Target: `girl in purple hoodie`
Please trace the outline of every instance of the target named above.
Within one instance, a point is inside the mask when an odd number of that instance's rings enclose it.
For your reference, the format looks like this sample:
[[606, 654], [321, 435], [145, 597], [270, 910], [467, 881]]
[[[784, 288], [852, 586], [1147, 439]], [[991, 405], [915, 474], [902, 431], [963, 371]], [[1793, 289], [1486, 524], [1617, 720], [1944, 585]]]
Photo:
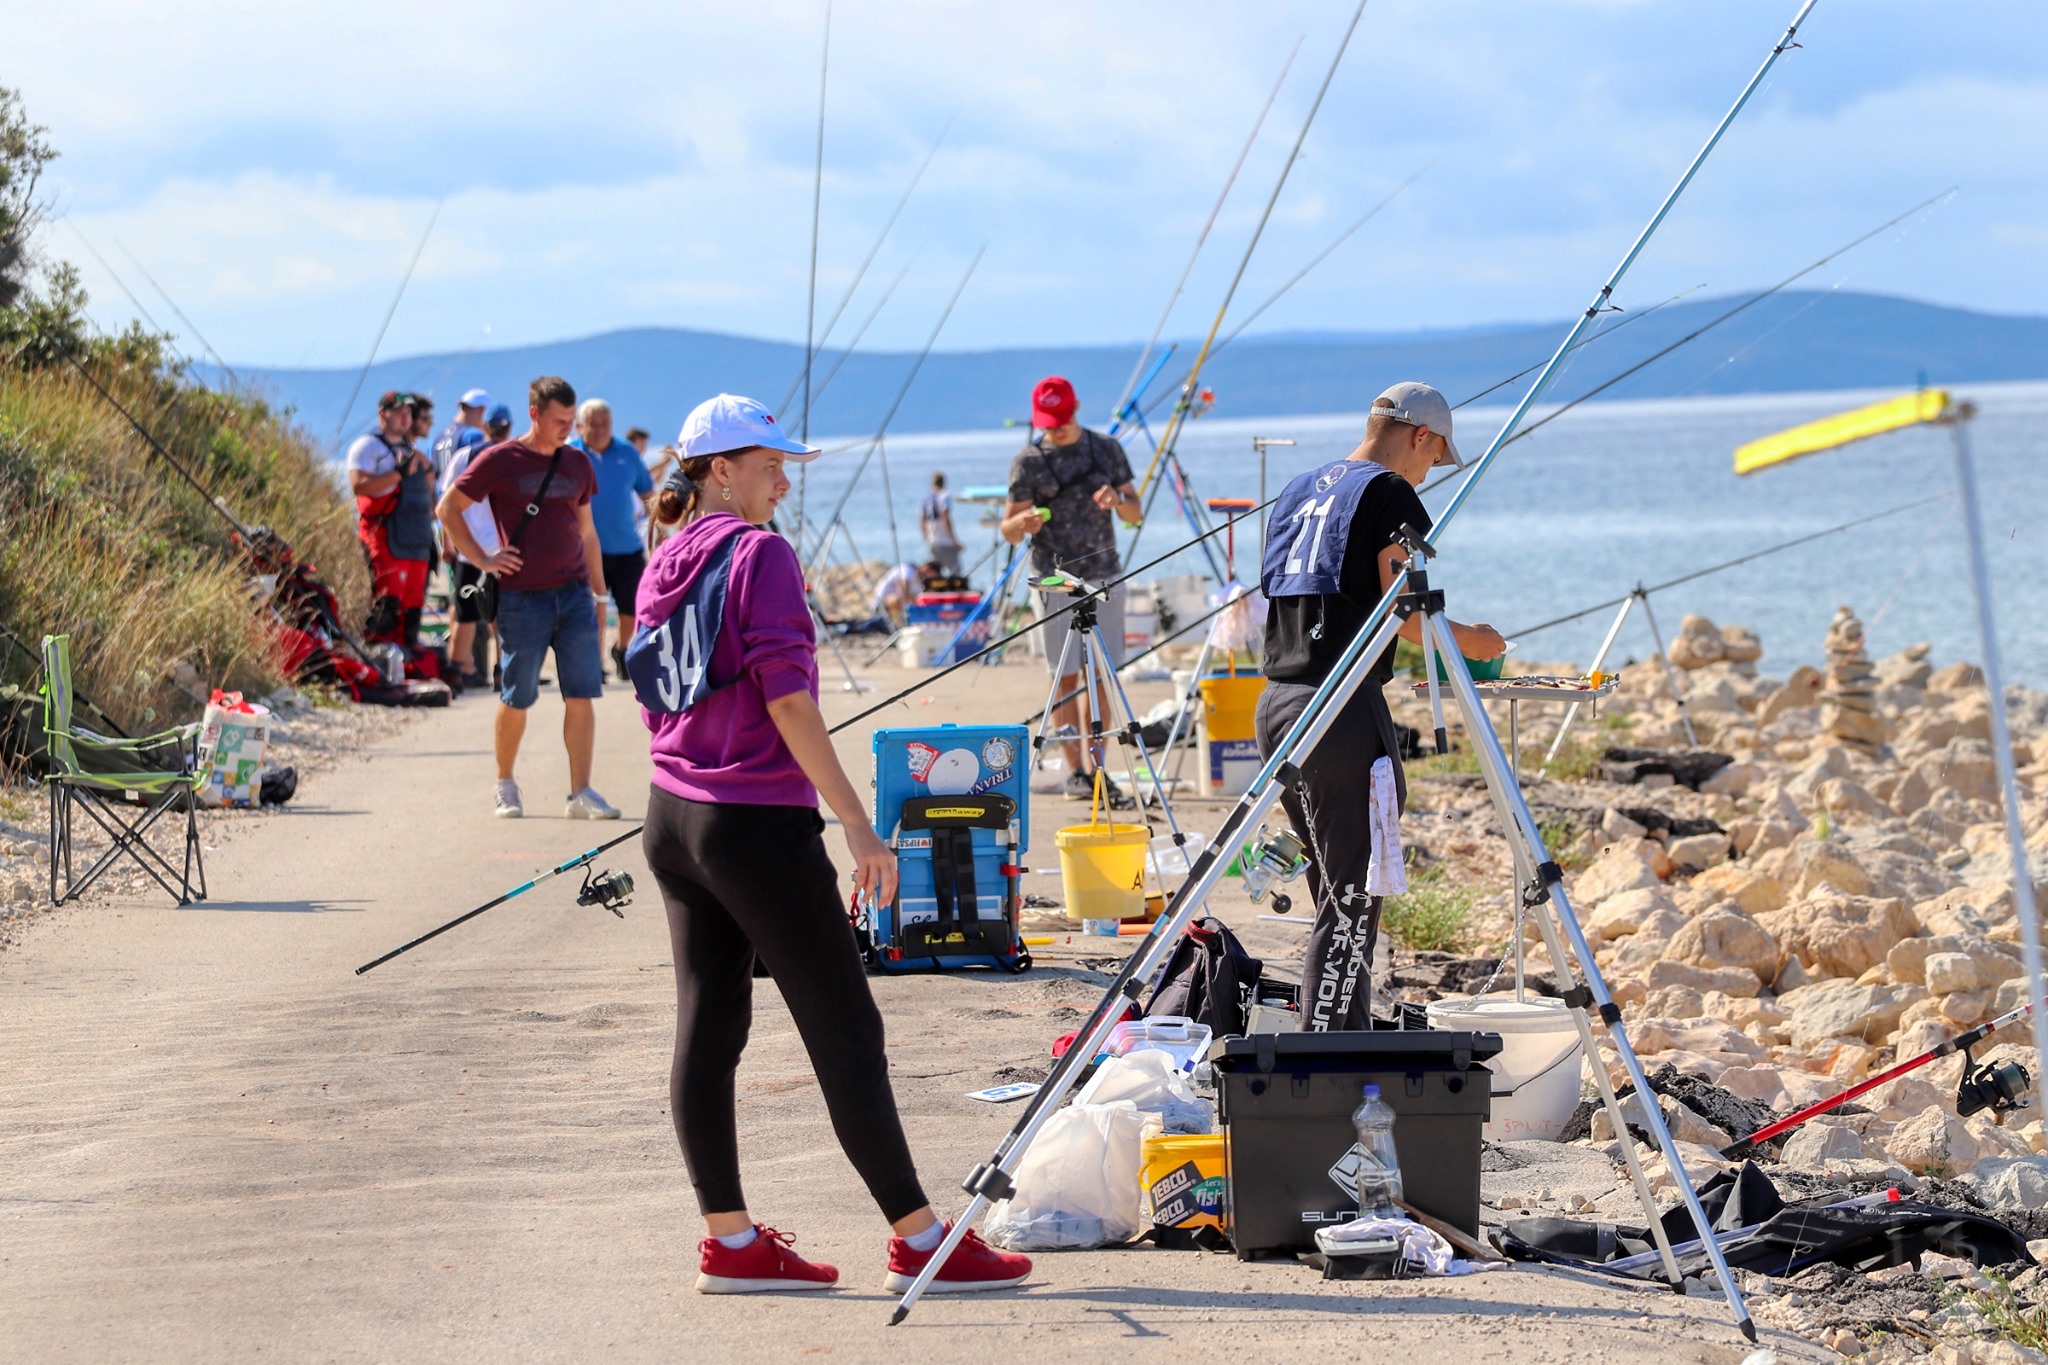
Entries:
[[[819, 706], [815, 632], [796, 552], [767, 526], [790, 485], [783, 466], [815, 459], [820, 451], [786, 437], [760, 403], [724, 393], [693, 410], [679, 439], [680, 464], [657, 498], [656, 516], [683, 526], [658, 549], [639, 587], [628, 667], [652, 737], [653, 776], [643, 849], [667, 907], [677, 984], [678, 1028], [671, 1087], [672, 1116], [706, 1226], [696, 1287], [706, 1293], [827, 1289], [837, 1284], [837, 1269], [796, 1256], [789, 1237], [754, 1221], [742, 1194], [736, 1136], [735, 1073], [749, 1032], [755, 959], [774, 980], [807, 1048], [840, 1143], [896, 1234], [888, 1242], [885, 1287], [901, 1292], [923, 1269], [947, 1232], [921, 1189], [893, 1100], [879, 1012], [870, 992], [818, 812], [820, 796], [838, 818], [855, 861], [854, 884], [882, 902], [894, 896], [897, 867], [836, 755]], [[1006, 1288], [1029, 1275], [1029, 1259], [997, 1251], [969, 1232], [930, 1285], [929, 1292]]]

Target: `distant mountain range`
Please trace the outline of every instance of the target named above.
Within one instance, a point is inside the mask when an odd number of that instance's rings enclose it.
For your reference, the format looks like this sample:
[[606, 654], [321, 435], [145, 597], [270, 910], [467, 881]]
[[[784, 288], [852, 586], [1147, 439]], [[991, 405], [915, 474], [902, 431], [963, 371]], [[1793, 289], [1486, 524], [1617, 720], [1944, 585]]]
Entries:
[[[1608, 390], [1605, 399], [1876, 387], [2048, 378], [2048, 318], [1986, 314], [1870, 294], [1788, 291], [1765, 300]], [[375, 394], [394, 387], [432, 392], [446, 416], [459, 392], [479, 385], [523, 414], [525, 387], [536, 374], [563, 374], [581, 394], [607, 397], [623, 425], [644, 425], [666, 442], [695, 403], [719, 390], [745, 393], [776, 405], [801, 373], [802, 345], [677, 328], [640, 328], [533, 346], [390, 359], [372, 367], [349, 422], [351, 431], [367, 425]], [[1563, 334], [1563, 322], [1406, 333], [1293, 332], [1244, 337], [1213, 358], [1203, 374], [1221, 415], [1252, 417], [1359, 411], [1387, 384], [1403, 378], [1426, 378], [1458, 402], [1545, 358]], [[905, 432], [992, 428], [1027, 416], [1029, 389], [1044, 374], [1064, 373], [1081, 393], [1084, 422], [1103, 424], [1137, 357], [1134, 344], [935, 352], [925, 361], [890, 429]], [[1725, 298], [1679, 302], [1640, 315], [1615, 314], [1603, 324], [1611, 331], [1578, 353], [1551, 396], [1574, 397], [1717, 318], [1741, 301]], [[811, 431], [861, 436], [876, 429], [917, 357], [907, 351], [852, 353], [812, 408]], [[323, 440], [333, 431], [356, 370], [237, 368], [241, 379], [290, 407]], [[1167, 395], [1199, 344], [1184, 341], [1150, 392]], [[825, 351], [813, 370], [818, 380], [841, 364], [841, 352]], [[1521, 389], [1510, 384], [1489, 401], [1510, 401]]]

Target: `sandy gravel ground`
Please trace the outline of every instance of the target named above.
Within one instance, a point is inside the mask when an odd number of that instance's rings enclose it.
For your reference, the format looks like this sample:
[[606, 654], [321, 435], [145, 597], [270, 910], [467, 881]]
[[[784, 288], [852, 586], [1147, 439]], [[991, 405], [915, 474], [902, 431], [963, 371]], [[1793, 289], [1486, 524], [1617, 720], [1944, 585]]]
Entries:
[[[208, 859], [215, 899], [182, 911], [151, 895], [108, 895], [34, 920], [0, 960], [0, 1358], [12, 1360], [329, 1360], [1008, 1359], [1402, 1357], [1419, 1360], [1739, 1362], [1747, 1352], [1717, 1300], [1617, 1289], [1572, 1275], [1520, 1269], [1458, 1281], [1329, 1285], [1299, 1266], [1146, 1249], [1044, 1256], [1031, 1282], [1012, 1294], [927, 1301], [903, 1328], [884, 1328], [892, 1298], [880, 1292], [885, 1229], [834, 1142], [805, 1056], [766, 982], [740, 1084], [742, 1145], [754, 1211], [842, 1269], [848, 1287], [832, 1295], [733, 1301], [692, 1292], [698, 1224], [666, 1110], [673, 999], [664, 923], [650, 880], [624, 922], [574, 905], [573, 882], [562, 878], [363, 978], [353, 966], [620, 829], [559, 819], [565, 776], [552, 698], [535, 709], [522, 774], [531, 815], [520, 823], [490, 818], [489, 700], [473, 698], [363, 741], [354, 758], [311, 777], [285, 813], [241, 824]], [[1042, 1067], [1047, 1043], [1094, 1003], [1102, 979], [1078, 935], [1021, 978], [968, 974], [875, 981], [890, 1030], [898, 1097], [928, 1186], [942, 1207], [1016, 1114], [962, 1098], [1017, 1068]], [[885, 716], [894, 725], [1020, 719], [1043, 700], [1043, 666], [1025, 661], [947, 682]], [[597, 784], [633, 817], [643, 808], [647, 762], [630, 695], [617, 688], [602, 701]], [[1272, 959], [1299, 956], [1299, 930], [1259, 922], [1234, 887], [1215, 905]], [[1035, 803], [1033, 866], [1054, 866], [1051, 831], [1082, 808], [1047, 797]], [[868, 770], [866, 725], [839, 737], [849, 767]], [[828, 715], [846, 717], [878, 694], [827, 697]], [[1222, 806], [1187, 803], [1189, 824], [1213, 829]], [[1816, 1348], [1767, 1334], [1782, 1358], [1817, 1358]], [[871, 676], [890, 691], [911, 676], [890, 667]], [[636, 843], [614, 865], [644, 875]]]

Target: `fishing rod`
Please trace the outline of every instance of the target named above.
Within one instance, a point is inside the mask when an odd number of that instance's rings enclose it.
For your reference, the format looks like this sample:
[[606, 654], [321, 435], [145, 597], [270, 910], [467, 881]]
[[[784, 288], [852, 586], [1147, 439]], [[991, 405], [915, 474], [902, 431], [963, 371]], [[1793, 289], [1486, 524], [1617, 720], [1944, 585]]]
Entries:
[[[1123, 963], [1069, 1049], [994, 1151], [961, 1184], [971, 1198], [891, 1314], [891, 1325], [902, 1323], [985, 1207], [1014, 1191], [1014, 1172], [1127, 1006], [1162, 969], [1203, 901], [1220, 880], [1243, 835], [1277, 805], [1284, 785], [1297, 781], [1298, 765], [1327, 734], [1335, 717], [1364, 683], [1372, 661], [1385, 653], [1401, 624], [1394, 615], [1435, 548], [1422, 541], [1365, 617], [1331, 670], [1260, 768], [1251, 788], [1238, 800], [1140, 945]], [[1566, 335], [1435, 524], [1437, 535], [1448, 529], [1580, 335], [1607, 308], [1615, 290], [1781, 55], [1795, 46], [1796, 33], [1817, 0], [1807, 0]], [[1550, 862], [1529, 892], [1539, 904], [1547, 901], [1557, 920], [1539, 919], [1557, 959], [1566, 957], [1556, 931], [1562, 929], [1584, 969], [1573, 1018], [1589, 1055], [1596, 1045], [1588, 1012], [1597, 1008], [1619, 1059], [1639, 1094], [1651, 1090], [1646, 1075], [1619, 1022], [1620, 1016]], [[1739, 1330], [1754, 1342], [1755, 1326], [1717, 1243], [1705, 1247]], [[1528, 806], [1515, 795], [1513, 809], [1503, 809], [1530, 850], [1545, 846]], [[1677, 1188], [1689, 1217], [1704, 1238], [1711, 1238], [1711, 1224], [1689, 1182], [1681, 1178]], [[1624, 1156], [1647, 1214], [1657, 1208], [1632, 1144], [1623, 1143]], [[1664, 1124], [1652, 1122], [1659, 1149], [1673, 1173], [1685, 1168]], [[1594, 1067], [1595, 1082], [1610, 1112], [1619, 1110], [1604, 1068]], [[1673, 1285], [1680, 1282], [1662, 1227], [1651, 1223]], [[1481, 731], [1494, 762], [1505, 769], [1505, 756], [1491, 731]], [[1426, 639], [1436, 624], [1426, 616], [1422, 622]]]
[[[860, 286], [929, 165], [950, 131], [954, 119], [950, 117], [928, 149], [862, 261], [813, 345], [806, 352], [814, 357], [821, 352]], [[792, 381], [776, 411], [780, 412], [788, 407], [802, 381], [801, 372]], [[813, 404], [822, 397], [825, 381], [819, 381], [811, 397]]]
[[[845, 347], [841, 349], [830, 367], [818, 382], [813, 401], [821, 399], [840, 370], [855, 351], [859, 343], [915, 264], [914, 258], [912, 263], [906, 264], [884, 291]], [[858, 444], [857, 439], [845, 448]]]
[[211, 356], [232, 383], [239, 386], [240, 380], [233, 369], [178, 306], [175, 301], [139, 260], [119, 239], [115, 237], [114, 244], [130, 261], [198, 341], [207, 354]]
[[373, 365], [389, 326], [403, 297], [446, 200], [445, 194], [436, 204], [409, 261], [398, 288], [380, 326], [369, 355], [357, 376], [346, 404], [337, 423], [333, 439], [338, 445], [345, 430], [347, 422], [369, 372]]
[[[1254, 321], [1411, 185], [1427, 170], [1426, 165], [1399, 185], [1348, 227], [1256, 308], [1208, 353], [1211, 359], [1218, 355]], [[1109, 433], [1113, 436], [1128, 412], [1136, 412], [1142, 395], [1165, 362], [1166, 356], [1162, 355], [1159, 364], [1118, 412]], [[1158, 492], [1155, 486], [1152, 500], [1145, 505], [1144, 514], [1134, 528], [1125, 553], [1134, 555]], [[1199, 521], [1180, 490], [1176, 487], [1176, 494], [1191, 522]], [[1143, 410], [1148, 413], [1175, 391], [1169, 388]], [[1209, 558], [1219, 580], [1225, 577], [1211, 552]], [[1138, 413], [1137, 419], [1141, 426], [1144, 413]], [[1183, 387], [1191, 374], [1180, 381]]]
[[[592, 863], [598, 856], [642, 833], [644, 823], [628, 829], [610, 841], [583, 852], [354, 970], [358, 976], [534, 888], [546, 880]], [[930, 676], [919, 683], [828, 729], [833, 735], [906, 698], [931, 683], [1007, 645], [1032, 630], [1047, 626], [1088, 602], [1099, 599], [1124, 579], [1118, 579], [1095, 592], [1075, 598], [1069, 605], [1029, 623], [1011, 635]], [[579, 893], [578, 904], [600, 904], [618, 914], [634, 888], [630, 877], [622, 872], [607, 871], [586, 875], [585, 886]], [[1175, 637], [1169, 636], [1129, 661], [1134, 662]], [[1174, 634], [1182, 634], [1209, 619], [1205, 615]], [[1255, 508], [1242, 515], [1254, 516], [1264, 508]]]
[[924, 346], [897, 390], [875, 435], [839, 496], [831, 514], [824, 522], [818, 560], [812, 564], [808, 577], [814, 577], [822, 566], [823, 557], [833, 527], [839, 520], [853, 490], [882, 441], [923, 365], [931, 352], [967, 285], [973, 276], [989, 245], [985, 240], [970, 262], [934, 326]]
[[1638, 588], [1634, 591], [1581, 610], [1508, 633], [1506, 638], [1518, 639], [1603, 612], [1641, 595], [1661, 592], [1703, 578], [1836, 534], [1932, 504], [1953, 499], [1956, 494], [1945, 492], [1913, 500], [1744, 554], [1735, 558], [1681, 575], [1657, 584]]
[[[639, 835], [645, 826], [636, 826], [615, 838], [575, 856], [512, 889], [356, 968], [354, 973], [359, 976], [520, 895], [546, 881], [592, 863], [601, 854]], [[623, 907], [629, 904], [634, 887], [631, 877], [625, 873], [607, 871], [595, 874], [586, 873], [583, 886], [578, 895], [578, 905], [598, 905], [623, 919]]]
[[1152, 375], [1139, 383], [1139, 378], [1158, 341], [1246, 160], [1306, 38], [1298, 37], [1259, 113], [1198, 235], [1184, 267], [1172, 290], [1152, 333], [1141, 352], [1112, 411], [1120, 414], [1129, 402], [1149, 385]]
[[2034, 1011], [2031, 1002], [1876, 1074], [1834, 1095], [1762, 1127], [1721, 1150], [1722, 1157], [1739, 1160], [1769, 1141], [1886, 1083], [1960, 1051], [1965, 1059], [1956, 1100], [1958, 1114], [1964, 1117], [1988, 1109], [2000, 1115], [2021, 1107], [2032, 1083], [2028, 1072], [2016, 1062], [1978, 1062], [1971, 1052], [1996, 1032], [2032, 1017]]
[[[1954, 196], [1957, 187], [1950, 187], [1898, 215], [1744, 300], [1681, 337], [1528, 425], [1511, 438], [1509, 443], [1534, 433], [1571, 410], [1611, 388], [1760, 302], [1774, 295], [1806, 275], [1906, 220]], [[1452, 473], [1421, 490], [1425, 495], [1456, 475]], [[1621, 329], [1618, 325], [1587, 340], [1594, 340]]]
[[813, 212], [810, 239], [809, 277], [807, 295], [805, 359], [802, 373], [803, 403], [800, 414], [799, 439], [807, 443], [811, 400], [811, 377], [815, 353], [813, 329], [814, 325], [821, 204], [832, 0], [825, 0], [823, 33], [821, 55], [814, 177]]
[[75, 221], [67, 217], [63, 220], [69, 225], [82, 243], [135, 308], [153, 332], [165, 339], [173, 354], [188, 362], [191, 358], [171, 341], [173, 334], [161, 326], [103, 255], [77, 225]]
[[70, 348], [60, 341], [57, 346], [62, 355], [146, 443], [161, 458], [201, 497], [205, 504], [225, 520], [236, 533], [247, 540], [256, 534], [255, 529], [241, 522], [226, 506], [223, 500], [216, 496], [160, 442], [91, 372]]
[[1199, 377], [1231, 303], [1320, 108], [1363, 13], [1367, 0], [1359, 1], [1280, 172], [1191, 369], [1181, 389], [1180, 396], [1163, 437], [1138, 488], [1141, 496], [1155, 475], [1162, 460], [1170, 455], [1194, 403]]

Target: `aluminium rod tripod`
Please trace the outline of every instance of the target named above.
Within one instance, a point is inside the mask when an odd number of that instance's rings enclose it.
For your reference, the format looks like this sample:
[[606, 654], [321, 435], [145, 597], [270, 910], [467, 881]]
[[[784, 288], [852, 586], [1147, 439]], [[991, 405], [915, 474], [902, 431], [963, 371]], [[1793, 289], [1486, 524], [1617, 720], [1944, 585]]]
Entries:
[[[1013, 1177], [1031, 1144], [1073, 1088], [1127, 1007], [1135, 1005], [1159, 974], [1242, 840], [1278, 803], [1282, 788], [1300, 781], [1299, 763], [1326, 735], [1404, 623], [1390, 610], [1375, 610], [1378, 625], [1368, 638], [1353, 643], [1342, 671], [1325, 681], [1323, 703], [1306, 711], [1195, 861], [1183, 886], [1116, 975], [1067, 1051], [987, 1162], [975, 1167], [961, 1185], [972, 1198], [891, 1316], [892, 1325], [906, 1318], [946, 1259], [988, 1205], [1015, 1192]], [[1682, 1278], [1592, 1035], [1589, 1006], [1604, 1022], [1640, 1097], [1652, 1093], [1561, 885], [1561, 872], [1544, 847], [1533, 816], [1517, 789], [1510, 799], [1498, 778], [1508, 765], [1470, 679], [1451, 669], [1452, 682], [1488, 775], [1489, 790], [1510, 834], [1533, 851], [1537, 873], [1524, 893], [1534, 909], [1548, 900], [1558, 924], [1539, 916], [1559, 976], [1571, 980], [1570, 963], [1557, 936], [1561, 925], [1577, 951], [1587, 979], [1568, 988], [1567, 997], [1606, 1108], [1612, 1119], [1668, 1279], [1676, 1289]], [[1754, 1342], [1755, 1328], [1654, 1102], [1645, 1098], [1640, 1108], [1678, 1185], [1741, 1332]], [[1383, 609], [1406, 603], [1424, 612], [1424, 637], [1441, 640], [1456, 658], [1439, 596], [1429, 593], [1424, 562], [1431, 548], [1419, 539], [1408, 565], [1399, 568], [1380, 605]]]
[[[1087, 758], [1094, 762], [1098, 782], [1106, 781], [1104, 741], [1113, 734], [1123, 748], [1135, 789], [1140, 770], [1151, 780], [1152, 797], [1165, 817], [1175, 846], [1183, 849], [1187, 841], [1167, 800], [1163, 776], [1153, 763], [1137, 719], [1097, 619], [1098, 604], [1107, 590], [1067, 574], [1044, 580], [1039, 586], [1052, 590], [1062, 586], [1078, 600], [1053, 671], [1047, 702], [1040, 716], [1038, 733], [1033, 737], [1032, 760], [1034, 770], [1039, 762], [1062, 698], [1059, 688], [1064, 677], [1079, 676], [1079, 704], [1085, 705], [1088, 718], [1087, 731], [1078, 737]], [[1108, 710], [1120, 712], [1124, 724], [1107, 731], [1098, 701], [1108, 696]], [[1165, 889], [1156, 862], [1148, 850], [1146, 861]], [[1105, 812], [1113, 825], [1114, 807]], [[1134, 750], [1138, 765], [1130, 765]], [[1149, 804], [1141, 798], [1134, 805]]]
[[[1631, 611], [1640, 604], [1667, 681], [1677, 705], [1689, 745], [1698, 748], [1698, 740], [1686, 702], [1682, 681], [1670, 657], [1650, 603], [1649, 592], [1640, 582], [1621, 602], [1621, 609], [1612, 622], [1588, 668], [1589, 674], [1601, 671]], [[1580, 703], [1574, 702], [1568, 709], [1538, 771], [1539, 776], [1543, 775], [1555, 761], [1580, 711]]]

